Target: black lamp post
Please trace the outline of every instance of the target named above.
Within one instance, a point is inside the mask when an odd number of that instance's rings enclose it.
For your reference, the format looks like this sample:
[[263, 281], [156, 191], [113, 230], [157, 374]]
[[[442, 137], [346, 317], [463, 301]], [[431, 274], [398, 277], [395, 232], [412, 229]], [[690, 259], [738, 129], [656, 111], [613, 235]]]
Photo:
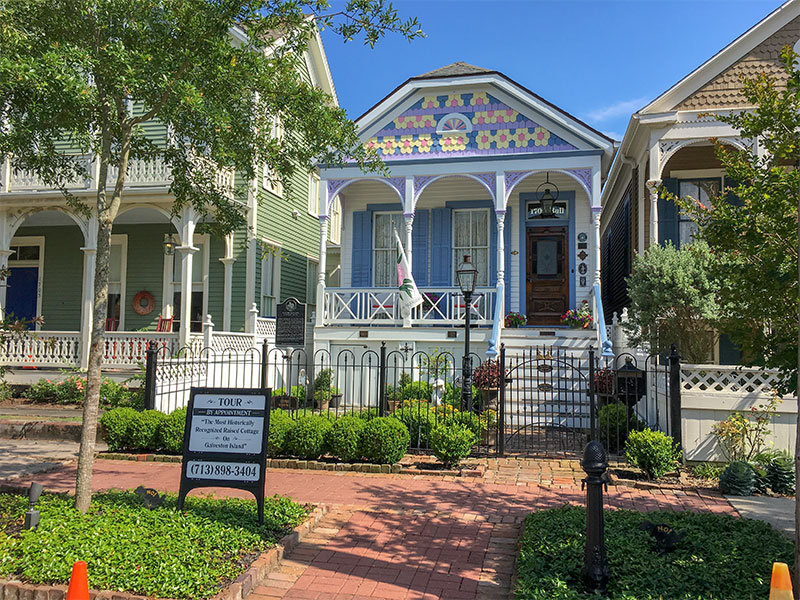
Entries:
[[457, 269], [458, 282], [465, 301], [465, 349], [462, 364], [462, 392], [461, 397], [462, 411], [472, 411], [472, 362], [470, 354], [470, 330], [471, 302], [475, 287], [478, 271], [475, 265], [471, 262], [470, 255], [464, 255], [464, 259]]

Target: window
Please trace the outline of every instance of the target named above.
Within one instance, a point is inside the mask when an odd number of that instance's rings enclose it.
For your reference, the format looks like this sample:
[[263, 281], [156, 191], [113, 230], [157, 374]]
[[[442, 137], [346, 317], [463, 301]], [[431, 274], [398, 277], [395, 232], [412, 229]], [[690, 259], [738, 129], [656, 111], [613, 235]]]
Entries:
[[[278, 196], [283, 196], [283, 184], [275, 171], [269, 164], [265, 164], [264, 169], [264, 174], [263, 185], [266, 190]], [[277, 115], [272, 118], [271, 137], [282, 143], [284, 135], [282, 120]]]
[[397, 261], [397, 253], [396, 242], [393, 230], [404, 231], [404, 219], [402, 213], [377, 213], [374, 217], [374, 287], [397, 287], [396, 267]]
[[306, 302], [309, 307], [307, 314], [310, 318], [311, 313], [315, 310], [316, 304], [317, 281], [318, 275], [318, 261], [307, 257], [306, 288]]
[[[207, 276], [208, 255], [207, 255], [208, 241], [204, 235], [200, 240], [197, 235], [194, 240], [194, 246], [199, 249], [193, 256], [192, 264], [190, 322], [190, 332], [202, 332], [203, 316], [206, 312], [205, 307], [206, 296], [205, 291]], [[177, 251], [172, 257], [173, 316], [173, 331], [180, 331], [180, 314], [182, 287], [182, 271], [181, 266], [183, 253]]]
[[329, 238], [330, 242], [334, 244], [341, 244], [342, 216], [341, 204], [339, 196], [336, 196], [332, 204], [329, 221], [330, 225]]
[[[703, 204], [710, 207], [713, 199], [720, 193], [720, 179], [699, 179], [695, 180], [679, 180], [679, 196], [684, 197], [689, 196]], [[693, 239], [698, 230], [696, 223], [687, 215], [683, 211], [679, 211], [679, 245], [690, 243]]]
[[308, 198], [308, 203], [307, 210], [309, 214], [315, 217], [318, 217], [320, 213], [320, 177], [314, 173], [309, 173]]
[[126, 260], [127, 254], [127, 235], [112, 235], [110, 253], [108, 299], [106, 322], [106, 331], [116, 331], [124, 328], [125, 286]]
[[453, 210], [453, 285], [459, 285], [456, 273], [458, 267], [463, 261], [464, 255], [470, 255], [472, 262], [478, 270], [476, 286], [489, 286], [489, 214], [488, 209], [470, 209], [468, 210]]
[[264, 244], [262, 251], [263, 253], [261, 261], [261, 317], [275, 317], [277, 304], [280, 300], [280, 248], [274, 245]]

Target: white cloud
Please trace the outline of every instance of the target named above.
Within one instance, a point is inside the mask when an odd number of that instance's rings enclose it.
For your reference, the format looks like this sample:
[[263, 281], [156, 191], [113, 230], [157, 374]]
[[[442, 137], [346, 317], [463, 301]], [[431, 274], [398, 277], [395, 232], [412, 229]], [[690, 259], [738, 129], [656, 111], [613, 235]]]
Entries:
[[596, 122], [605, 122], [623, 116], [627, 117], [645, 105], [648, 100], [647, 96], [633, 99], [620, 101], [616, 103], [590, 111], [588, 115], [589, 120]]

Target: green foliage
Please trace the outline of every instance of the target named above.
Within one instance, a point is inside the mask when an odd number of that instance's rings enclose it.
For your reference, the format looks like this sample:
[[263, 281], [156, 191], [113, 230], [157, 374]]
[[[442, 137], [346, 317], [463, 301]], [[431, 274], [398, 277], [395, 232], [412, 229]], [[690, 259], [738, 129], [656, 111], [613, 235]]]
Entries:
[[128, 427], [126, 437], [127, 447], [132, 450], [157, 450], [159, 447], [159, 429], [163, 421], [167, 419], [167, 415], [159, 411], [153, 410], [148, 410], [141, 412], [136, 412]]
[[770, 422], [774, 418], [779, 400], [778, 395], [773, 395], [769, 400], [758, 406], [752, 406], [747, 413], [733, 412], [726, 420], [714, 424], [711, 429], [728, 459], [732, 461], [751, 461], [762, 451], [766, 438], [770, 433]]
[[625, 404], [621, 402], [613, 402], [601, 407], [598, 413], [598, 423], [600, 440], [608, 452], [616, 454], [623, 448], [630, 432], [643, 430], [645, 426]]
[[712, 276], [718, 260], [706, 243], [699, 241], [683, 246], [679, 251], [670, 242], [666, 246], [652, 245], [644, 252], [636, 255], [631, 274], [627, 279], [628, 291], [631, 302], [629, 309], [629, 320], [622, 324], [633, 345], [648, 344], [651, 352], [660, 353], [667, 351], [672, 343], [679, 343], [681, 356], [688, 362], [698, 363], [709, 362], [717, 336], [712, 330], [720, 315], [720, 308], [716, 299], [720, 286], [718, 279]]
[[792, 457], [787, 454], [774, 457], [766, 467], [766, 476], [769, 483], [769, 486], [774, 493], [788, 495], [794, 494], [795, 490], [795, 471]]
[[270, 419], [268, 441], [268, 454], [273, 457], [288, 453], [287, 441], [289, 432], [294, 428], [296, 421], [291, 418], [287, 413], [279, 409], [273, 409], [270, 414]]
[[365, 426], [368, 421], [356, 415], [345, 415], [337, 419], [327, 433], [326, 443], [330, 454], [334, 457], [346, 462], [351, 462], [361, 458], [361, 434]]
[[715, 463], [704, 462], [691, 466], [691, 472], [695, 477], [703, 479], [715, 480], [719, 478], [724, 468], [723, 466]]
[[158, 430], [158, 446], [165, 452], [169, 454], [182, 454], [185, 425], [187, 410], [186, 408], [180, 408], [169, 414], [160, 424]]
[[419, 380], [417, 381], [409, 382], [403, 385], [400, 392], [400, 399], [404, 401], [411, 400], [425, 400], [430, 401], [432, 397], [433, 389], [432, 385], [426, 381]]
[[[459, 409], [461, 408], [461, 395], [462, 391], [460, 386], [456, 386], [446, 382], [445, 387], [445, 392], [442, 398], [442, 402], [454, 408]], [[481, 392], [474, 384], [472, 387], [472, 395], [475, 406], [476, 405], [480, 404]]]
[[390, 417], [378, 417], [368, 421], [361, 432], [361, 453], [369, 462], [383, 464], [392, 464], [398, 462], [404, 455], [409, 446], [410, 438], [408, 428], [396, 418]]
[[654, 431], [647, 428], [641, 431], [633, 431], [629, 434], [626, 444], [626, 460], [634, 466], [639, 468], [651, 479], [657, 479], [675, 469], [682, 457], [682, 453], [680, 449], [674, 442], [672, 438], [659, 431]]
[[286, 448], [289, 453], [302, 459], [315, 460], [325, 453], [325, 441], [327, 433], [333, 424], [329, 419], [316, 415], [299, 417], [286, 435]]
[[176, 496], [168, 495], [160, 508], [152, 511], [145, 509], [140, 498], [131, 492], [109, 492], [95, 495], [91, 510], [84, 516], [72, 507], [73, 500], [65, 495], [44, 494], [36, 506], [41, 511], [41, 523], [37, 530], [18, 533], [28, 506], [26, 497], [0, 494], [0, 578], [23, 579], [32, 583], [68, 583], [73, 561], [87, 560], [90, 588], [95, 589], [122, 590], [151, 597], [190, 599], [211, 597], [245, 570], [254, 553], [268, 549], [289, 529], [301, 523], [308, 510], [284, 497], [266, 498], [264, 526], [258, 526], [255, 503], [251, 500], [233, 499], [218, 500], [207, 497], [188, 497], [183, 511], [176, 511]]
[[[28, 400], [38, 403], [71, 404], [82, 404], [85, 396], [86, 384], [86, 378], [80, 375], [73, 374], [60, 381], [55, 381], [43, 378], [28, 388], [25, 394]], [[110, 408], [121, 406], [130, 406], [137, 409], [140, 401], [134, 393], [123, 385], [106, 378], [102, 379], [100, 393], [100, 406]]]
[[366, 421], [375, 418], [379, 416], [379, 411], [374, 408], [370, 408], [358, 412], [353, 414], [359, 418]]
[[99, 419], [104, 431], [104, 438], [111, 452], [127, 449], [129, 445], [128, 431], [131, 423], [136, 417], [138, 413], [134, 409], [127, 407], [120, 407], [105, 412]]
[[756, 485], [756, 475], [750, 464], [742, 461], [732, 461], [724, 470], [720, 476], [720, 491], [724, 494], [744, 496], [748, 496], [752, 494]]
[[[674, 512], [641, 513], [629, 510], [606, 510], [605, 515], [605, 540], [611, 577], [609, 581], [608, 598], [618, 600], [697, 600], [701, 599], [755, 600], [767, 597], [773, 560], [793, 564], [792, 543], [764, 522], [708, 513]], [[581, 574], [584, 558], [586, 519], [585, 508], [568, 506], [538, 511], [526, 517], [517, 564], [517, 586], [514, 597], [518, 600], [588, 600], [595, 597], [584, 593]], [[644, 520], [667, 524], [688, 534], [671, 553], [662, 555], [655, 553], [652, 535], [639, 528]]]
[[433, 454], [448, 468], [457, 467], [464, 458], [470, 455], [472, 446], [477, 442], [476, 434], [470, 429], [463, 425], [456, 423], [436, 425], [430, 432], [430, 443]]

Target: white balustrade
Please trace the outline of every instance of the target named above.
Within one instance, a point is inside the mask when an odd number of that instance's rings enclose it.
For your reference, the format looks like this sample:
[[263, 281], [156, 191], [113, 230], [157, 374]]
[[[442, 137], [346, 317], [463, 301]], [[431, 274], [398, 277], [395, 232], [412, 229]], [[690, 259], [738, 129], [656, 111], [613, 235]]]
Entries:
[[14, 334], [6, 338], [0, 345], [0, 364], [7, 366], [42, 366], [77, 367], [80, 359], [80, 333], [76, 332], [31, 332], [19, 335]]
[[[398, 290], [390, 288], [355, 289], [351, 288], [327, 288], [325, 292], [324, 307], [324, 323], [348, 325], [365, 324], [390, 325], [402, 325]], [[412, 324], [423, 325], [448, 325], [464, 323], [466, 304], [464, 298], [458, 288], [421, 288], [423, 303], [413, 309], [411, 317]], [[479, 288], [471, 300], [472, 319], [475, 325], [491, 325], [496, 297], [496, 288]]]
[[[146, 187], [167, 186], [171, 181], [170, 167], [161, 158], [157, 158], [149, 161], [138, 159], [131, 160], [128, 165], [128, 169], [126, 177], [126, 185], [131, 186]], [[110, 167], [107, 180], [108, 184], [112, 186], [116, 179], [118, 170], [116, 167]]]
[[[2, 170], [9, 173], [9, 178], [7, 191], [19, 191], [53, 189], [53, 186], [45, 183], [39, 175], [33, 171], [10, 168]], [[66, 183], [66, 187], [71, 189], [80, 188], [89, 188], [91, 184], [92, 162], [92, 157], [88, 155], [74, 155], [72, 158], [77, 162], [82, 164], [88, 173], [88, 177], [77, 177]]]
[[159, 356], [172, 355], [177, 351], [178, 333], [142, 332], [106, 332], [104, 336], [104, 364], [119, 365], [137, 365], [146, 361], [146, 351], [150, 342], [153, 342], [154, 346], [159, 352]]

